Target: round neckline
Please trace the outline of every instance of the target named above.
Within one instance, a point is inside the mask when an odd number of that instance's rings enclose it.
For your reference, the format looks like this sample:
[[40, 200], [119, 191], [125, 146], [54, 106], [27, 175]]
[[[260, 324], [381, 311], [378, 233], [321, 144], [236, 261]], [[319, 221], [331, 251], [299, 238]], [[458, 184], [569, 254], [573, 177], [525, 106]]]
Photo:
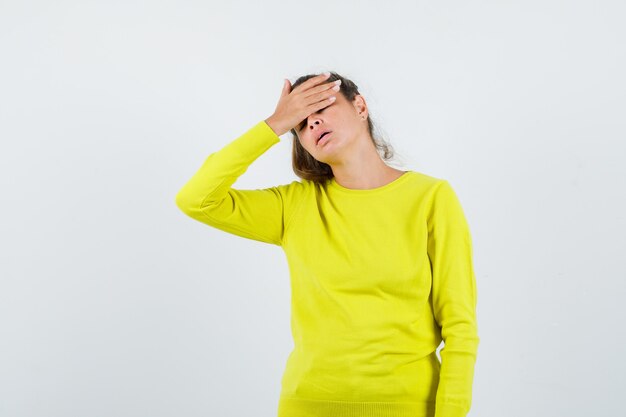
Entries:
[[414, 171], [408, 170], [394, 180], [384, 185], [378, 187], [367, 189], [353, 189], [345, 187], [337, 183], [335, 177], [330, 178], [330, 185], [332, 188], [345, 193], [361, 195], [368, 194], [377, 193], [392, 188], [405, 181]]

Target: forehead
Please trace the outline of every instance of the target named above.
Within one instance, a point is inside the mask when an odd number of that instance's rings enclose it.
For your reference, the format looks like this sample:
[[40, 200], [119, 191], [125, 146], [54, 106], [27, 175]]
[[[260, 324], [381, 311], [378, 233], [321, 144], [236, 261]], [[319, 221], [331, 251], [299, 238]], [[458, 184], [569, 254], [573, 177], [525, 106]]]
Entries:
[[[350, 103], [346, 97], [345, 97], [341, 91], [332, 91], [332, 96], [336, 97], [335, 101], [332, 102], [328, 105], [335, 105], [339, 104], [339, 105], [343, 106]], [[329, 106], [324, 107], [325, 108]]]
[[[319, 110], [318, 111], [322, 111], [329, 108], [335, 108], [339, 107], [344, 108], [351, 105], [351, 103], [345, 98], [341, 92], [338, 91], [333, 94], [336, 98], [333, 102], [330, 102]], [[326, 100], [328, 99], [327, 97]]]

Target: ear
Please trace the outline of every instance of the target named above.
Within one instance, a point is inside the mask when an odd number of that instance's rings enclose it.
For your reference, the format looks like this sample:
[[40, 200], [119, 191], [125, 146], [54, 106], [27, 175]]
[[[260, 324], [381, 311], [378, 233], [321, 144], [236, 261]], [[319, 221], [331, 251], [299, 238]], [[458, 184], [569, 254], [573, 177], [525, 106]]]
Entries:
[[353, 104], [358, 115], [362, 118], [367, 118], [368, 112], [367, 105], [365, 101], [365, 99], [362, 95], [358, 94], [359, 95], [356, 95], [353, 101]]

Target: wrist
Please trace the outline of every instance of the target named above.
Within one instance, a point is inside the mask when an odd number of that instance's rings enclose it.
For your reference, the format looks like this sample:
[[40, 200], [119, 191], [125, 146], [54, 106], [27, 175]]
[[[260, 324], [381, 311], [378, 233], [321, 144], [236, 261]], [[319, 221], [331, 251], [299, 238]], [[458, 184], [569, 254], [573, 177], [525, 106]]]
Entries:
[[284, 129], [284, 127], [271, 116], [267, 118], [266, 117], [265, 121], [268, 126], [274, 131], [277, 136], [280, 136], [284, 134], [289, 129]]

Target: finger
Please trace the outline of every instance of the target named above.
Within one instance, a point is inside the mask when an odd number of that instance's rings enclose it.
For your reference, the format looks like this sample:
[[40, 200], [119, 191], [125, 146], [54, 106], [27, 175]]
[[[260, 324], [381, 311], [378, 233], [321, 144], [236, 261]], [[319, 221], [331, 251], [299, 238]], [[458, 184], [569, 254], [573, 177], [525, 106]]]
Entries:
[[[329, 95], [327, 94], [322, 94], [326, 92], [329, 93], [334, 94], [339, 91], [339, 85], [341, 84], [341, 80], [334, 80], [336, 81], [327, 82], [309, 89], [302, 95], [307, 98], [312, 96], [316, 96], [320, 97], [323, 95]], [[332, 91], [326, 91], [330, 89]], [[335, 90], [332, 89], [335, 88]]]
[[303, 91], [315, 86], [321, 83], [330, 77], [330, 73], [327, 75], [323, 73], [317, 76], [311, 78], [307, 80], [301, 84], [296, 88], [296, 90]]
[[325, 96], [323, 98], [319, 99], [319, 98], [314, 102], [308, 105], [308, 110], [311, 114], [316, 112], [331, 105], [336, 101], [336, 97], [334, 96], [329, 97]]
[[288, 95], [291, 91], [291, 85], [289, 80], [287, 79], [285, 79], [283, 84], [283, 88], [281, 93], [281, 97], [284, 96]]

